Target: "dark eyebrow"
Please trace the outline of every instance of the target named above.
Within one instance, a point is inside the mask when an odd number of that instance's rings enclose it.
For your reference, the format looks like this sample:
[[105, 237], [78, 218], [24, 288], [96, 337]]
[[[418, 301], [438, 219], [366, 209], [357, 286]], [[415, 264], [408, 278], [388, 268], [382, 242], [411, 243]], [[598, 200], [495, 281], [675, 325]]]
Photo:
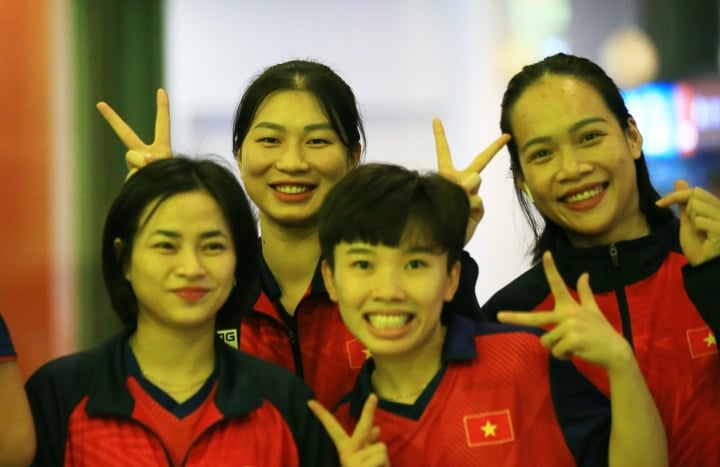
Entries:
[[[579, 121], [575, 123], [568, 128], [568, 133], [571, 134], [576, 132], [585, 126], [594, 123], [602, 122], [603, 123], [607, 123], [606, 119], [599, 117], [591, 117]], [[529, 147], [535, 144], [543, 143], [547, 142], [551, 140], [551, 138], [546, 136], [542, 136], [531, 139], [524, 144], [520, 150], [521, 153], [526, 151], [525, 150]]]
[[[152, 234], [157, 235], [161, 235], [166, 236], [172, 238], [181, 238], [182, 235], [179, 232], [159, 229]], [[211, 238], [221, 236], [225, 236], [223, 232], [219, 230], [213, 230], [211, 231], [202, 232], [199, 236], [203, 239]]]
[[[327, 129], [334, 130], [330, 123], [322, 122], [324, 123], [318, 123], [306, 125], [303, 129], [308, 132], [319, 130], [323, 130]], [[286, 130], [285, 126], [278, 124], [270, 122], [258, 122], [253, 128], [267, 128], [279, 131], [284, 131]]]

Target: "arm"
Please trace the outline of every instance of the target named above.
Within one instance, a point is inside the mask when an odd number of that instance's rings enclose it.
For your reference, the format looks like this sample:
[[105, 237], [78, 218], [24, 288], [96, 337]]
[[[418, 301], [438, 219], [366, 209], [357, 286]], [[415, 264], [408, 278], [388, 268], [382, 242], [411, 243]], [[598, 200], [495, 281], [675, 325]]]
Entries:
[[152, 144], [145, 144], [137, 135], [106, 102], [98, 102], [97, 108], [105, 119], [128, 149], [126, 156], [126, 161], [129, 171], [127, 178], [131, 176], [139, 169], [156, 159], [172, 157], [170, 138], [169, 102], [167, 94], [162, 88], [157, 91], [157, 104], [155, 130], [155, 138]]
[[[666, 436], [659, 414], [628, 343], [607, 321], [595, 302], [587, 273], [580, 276], [577, 285], [579, 304], [570, 294], [555, 266], [550, 253], [546, 252], [542, 260], [546, 276], [555, 301], [555, 309], [547, 312], [523, 313], [499, 312], [498, 319], [502, 322], [536, 327], [555, 326], [541, 337], [542, 344], [549, 349], [555, 358], [568, 359], [575, 356], [606, 369], [610, 382], [610, 398], [612, 417], [608, 456], [610, 466], [660, 467], [668, 465]], [[652, 449], [641, 449], [649, 445]]]
[[0, 467], [21, 466], [29, 465], [35, 453], [35, 433], [31, 414], [27, 398], [24, 389], [21, 376], [15, 360], [15, 354], [7, 328], [0, 315], [0, 411], [2, 423], [0, 423]]
[[684, 284], [688, 295], [716, 336], [720, 336], [720, 307], [715, 296], [720, 283], [720, 199], [699, 187], [690, 188], [684, 180], [678, 180], [675, 184], [675, 191], [657, 201], [657, 206], [666, 207], [677, 204], [680, 216], [680, 242], [683, 253], [687, 257], [689, 265], [683, 269]]

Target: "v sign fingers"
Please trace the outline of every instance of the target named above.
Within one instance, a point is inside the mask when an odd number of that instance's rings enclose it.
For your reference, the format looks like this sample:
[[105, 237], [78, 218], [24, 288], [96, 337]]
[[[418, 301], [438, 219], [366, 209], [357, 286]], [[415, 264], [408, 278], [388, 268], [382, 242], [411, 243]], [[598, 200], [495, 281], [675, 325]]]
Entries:
[[453, 162], [442, 122], [437, 118], [432, 121], [435, 140], [437, 159], [437, 168], [439, 173], [446, 178], [460, 185], [467, 193], [471, 207], [465, 239], [466, 243], [470, 240], [484, 214], [484, 207], [478, 192], [481, 182], [480, 173], [490, 161], [505, 145], [510, 139], [509, 135], [503, 134], [492, 143], [483, 151], [476, 156], [465, 169], [457, 169]]
[[390, 465], [387, 455], [386, 446], [379, 439], [379, 430], [374, 424], [374, 414], [378, 401], [374, 394], [369, 396], [364, 405], [360, 417], [352, 435], [348, 435], [337, 419], [318, 402], [313, 400], [308, 401], [308, 406], [325, 428], [337, 449], [342, 465], [346, 467], [385, 467]]
[[98, 103], [97, 108], [105, 119], [128, 150], [126, 157], [126, 162], [130, 171], [129, 177], [136, 170], [142, 167], [152, 160], [171, 157], [172, 153], [170, 141], [170, 124], [168, 95], [160, 88], [157, 92], [157, 105], [155, 127], [155, 135], [153, 143], [149, 144], [144, 143], [130, 126], [105, 102]]

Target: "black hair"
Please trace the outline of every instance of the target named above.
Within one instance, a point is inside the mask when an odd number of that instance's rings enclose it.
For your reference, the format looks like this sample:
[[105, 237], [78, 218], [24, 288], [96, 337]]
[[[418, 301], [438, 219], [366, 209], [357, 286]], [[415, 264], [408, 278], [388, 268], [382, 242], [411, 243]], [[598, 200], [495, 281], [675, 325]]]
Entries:
[[267, 68], [255, 77], [244, 93], [236, 109], [233, 126], [233, 152], [236, 157], [249, 130], [258, 108], [266, 98], [274, 92], [288, 90], [304, 91], [312, 94], [317, 100], [344, 146], [348, 157], [353, 158], [358, 147], [365, 149], [365, 135], [361, 117], [352, 88], [342, 78], [329, 67], [319, 62], [307, 60], [293, 60], [274, 65]]
[[438, 252], [448, 252], [448, 270], [458, 261], [463, 250], [470, 207], [467, 195], [460, 186], [435, 173], [424, 174], [392, 164], [371, 163], [363, 165], [345, 175], [328, 193], [319, 212], [319, 236], [323, 257], [334, 268], [334, 247], [342, 242], [363, 242], [395, 247], [407, 242], [416, 246], [436, 248]]
[[[217, 328], [226, 327], [236, 322], [236, 317], [251, 305], [258, 291], [260, 274], [260, 250], [256, 220], [244, 191], [234, 175], [218, 163], [205, 159], [193, 159], [179, 156], [155, 161], [138, 170], [125, 184], [112, 203], [105, 220], [102, 242], [102, 267], [105, 284], [114, 310], [124, 324], [133, 325], [137, 324], [138, 304], [131, 283], [124, 277], [131, 258], [135, 237], [140, 227], [141, 215], [152, 202], [155, 210], [163, 202], [175, 195], [199, 190], [208, 193], [217, 203], [229, 227], [237, 257], [235, 272], [235, 284], [227, 300], [218, 312], [216, 323]], [[122, 242], [116, 246], [117, 238]]]

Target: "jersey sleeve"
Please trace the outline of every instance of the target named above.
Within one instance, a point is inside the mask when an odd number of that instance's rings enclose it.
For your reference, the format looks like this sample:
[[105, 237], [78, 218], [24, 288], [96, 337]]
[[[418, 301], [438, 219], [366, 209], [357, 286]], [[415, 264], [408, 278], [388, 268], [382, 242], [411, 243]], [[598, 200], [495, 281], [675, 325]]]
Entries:
[[588, 380], [582, 375], [570, 361], [562, 361], [550, 356], [550, 380], [552, 397], [557, 417], [568, 446], [578, 465], [584, 467], [607, 466], [611, 425], [611, 410], [610, 401]]
[[716, 336], [720, 336], [720, 300], [717, 299], [717, 292], [720, 287], [720, 256], [697, 266], [692, 266], [688, 265], [684, 266], [682, 271], [684, 284], [687, 294], [704, 320], [713, 331]]
[[12, 360], [16, 360], [16, 353], [6, 324], [1, 314], [0, 316], [0, 362], [5, 361]]

